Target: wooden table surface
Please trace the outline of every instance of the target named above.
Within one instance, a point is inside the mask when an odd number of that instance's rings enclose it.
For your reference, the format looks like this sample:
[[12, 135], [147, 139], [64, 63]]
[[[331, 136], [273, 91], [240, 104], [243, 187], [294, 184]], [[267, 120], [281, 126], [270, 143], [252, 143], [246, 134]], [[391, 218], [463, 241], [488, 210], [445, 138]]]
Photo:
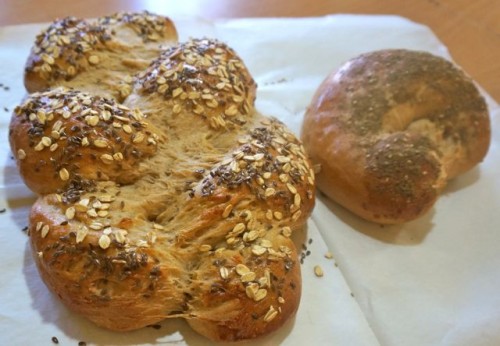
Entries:
[[175, 0], [74, 0], [70, 1], [50, 0], [0, 0], [0, 26], [7, 25], [50, 21], [55, 18], [71, 15], [79, 17], [92, 17], [108, 14], [122, 10], [149, 10], [155, 13], [174, 16], [183, 15], [201, 16], [210, 19], [244, 17], [293, 17], [316, 16], [338, 13], [373, 14], [390, 14], [399, 15], [428, 26], [448, 48], [455, 61], [485, 89], [496, 101], [500, 103], [500, 0], [424, 0], [412, 1], [390, 0]]

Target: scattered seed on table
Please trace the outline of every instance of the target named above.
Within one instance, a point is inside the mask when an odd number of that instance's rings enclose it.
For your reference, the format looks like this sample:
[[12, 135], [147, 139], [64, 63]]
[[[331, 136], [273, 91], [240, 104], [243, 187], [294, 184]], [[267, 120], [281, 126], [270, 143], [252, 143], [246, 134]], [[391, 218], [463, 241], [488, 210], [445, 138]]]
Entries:
[[324, 274], [322, 268], [318, 265], [317, 264], [314, 268], [314, 272], [317, 277], [322, 277]]

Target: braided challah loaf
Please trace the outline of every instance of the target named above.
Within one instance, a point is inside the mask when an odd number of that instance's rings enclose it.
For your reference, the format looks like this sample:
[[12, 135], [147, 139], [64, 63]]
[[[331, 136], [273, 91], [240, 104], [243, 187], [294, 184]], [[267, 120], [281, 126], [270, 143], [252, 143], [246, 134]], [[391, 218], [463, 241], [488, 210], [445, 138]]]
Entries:
[[91, 23], [71, 18], [56, 22], [38, 37], [27, 65], [25, 85], [32, 94], [13, 113], [10, 130], [10, 142], [24, 181], [39, 196], [30, 214], [30, 234], [32, 249], [42, 278], [66, 305], [103, 327], [121, 331], [140, 328], [170, 317], [184, 317], [196, 331], [214, 340], [237, 340], [253, 338], [275, 330], [297, 311], [301, 293], [301, 280], [296, 248], [290, 237], [292, 232], [303, 227], [314, 206], [314, 176], [300, 141], [279, 121], [261, 116], [254, 108], [256, 85], [243, 63], [231, 48], [215, 40], [197, 39], [177, 45], [175, 28], [168, 19], [144, 13], [114, 15]]

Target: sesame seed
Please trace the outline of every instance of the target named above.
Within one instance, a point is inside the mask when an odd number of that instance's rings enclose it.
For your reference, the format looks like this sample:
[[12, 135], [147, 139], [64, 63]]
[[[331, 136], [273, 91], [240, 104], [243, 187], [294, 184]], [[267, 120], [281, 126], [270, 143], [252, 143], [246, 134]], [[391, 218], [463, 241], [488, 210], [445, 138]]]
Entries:
[[100, 61], [99, 57], [95, 55], [91, 55], [88, 59], [89, 63], [93, 65], [95, 65], [99, 63]]
[[110, 112], [108, 111], [103, 111], [101, 114], [101, 116], [104, 121], [108, 121], [110, 120], [112, 116]]
[[273, 214], [273, 215], [276, 220], [282, 220], [283, 216], [283, 214], [281, 212], [277, 211], [276, 210]]
[[131, 134], [132, 132], [132, 127], [130, 125], [126, 124], [125, 123], [122, 127], [123, 131], [128, 134]]
[[47, 64], [52, 65], [56, 62], [55, 61], [53, 57], [46, 54], [42, 54], [42, 60], [46, 62]]
[[182, 88], [178, 87], [179, 88], [174, 89], [172, 93], [172, 97], [175, 98], [182, 94], [183, 92]]
[[159, 86], [157, 90], [160, 94], [164, 94], [169, 88], [168, 84], [163, 84]]
[[241, 281], [245, 283], [246, 282], [250, 282], [255, 280], [256, 276], [257, 275], [253, 272], [250, 271], [242, 275], [241, 276]]
[[99, 242], [99, 246], [103, 249], [107, 249], [110, 245], [111, 241], [108, 235], [104, 234], [99, 238], [98, 244]]
[[88, 229], [86, 226], [82, 226], [78, 229], [76, 237], [76, 243], [80, 243], [84, 240], [88, 233]]
[[148, 241], [150, 244], [154, 244], [156, 242], [157, 236], [155, 232], [151, 231], [147, 233], [147, 237]]
[[139, 133], [136, 133], [132, 141], [135, 144], [141, 143], [145, 138], [144, 134], [141, 132], [137, 132]]
[[189, 92], [188, 94], [188, 98], [192, 100], [199, 99], [200, 97], [200, 93], [198, 92]]
[[277, 316], [278, 312], [279, 311], [275, 310], [273, 306], [271, 305], [269, 309], [266, 314], [265, 313], [264, 320], [265, 322], [269, 322], [271, 321]]
[[245, 274], [249, 272], [250, 272], [250, 270], [246, 265], [242, 264], [237, 264], [235, 268], [236, 271], [240, 276]]
[[224, 114], [228, 116], [233, 116], [237, 114], [238, 112], [237, 107], [234, 105], [232, 105], [224, 111]]
[[282, 231], [282, 235], [286, 237], [290, 237], [292, 233], [292, 231], [290, 227], [286, 226], [284, 227], [283, 227]]
[[24, 150], [23, 149], [19, 149], [17, 152], [18, 158], [20, 160], [24, 160], [26, 158], [26, 154]]
[[295, 222], [300, 218], [301, 214], [301, 210], [299, 210], [295, 212], [292, 216], [292, 220]]
[[220, 267], [219, 270], [219, 272], [221, 276], [223, 279], [227, 279], [229, 275], [229, 270], [225, 267]]
[[41, 237], [44, 238], [46, 237], [49, 231], [49, 225], [44, 225], [41, 230]]
[[108, 216], [109, 212], [105, 210], [101, 210], [97, 212], [97, 215], [100, 217], [104, 217]]
[[266, 219], [270, 221], [273, 219], [273, 214], [272, 210], [268, 209], [265, 216], [266, 216]]
[[101, 230], [103, 228], [103, 224], [99, 222], [95, 222], [91, 223], [89, 227], [94, 230]]
[[267, 239], [262, 239], [260, 243], [261, 246], [265, 248], [272, 248], [272, 242]]
[[212, 248], [212, 246], [208, 244], [203, 244], [199, 247], [199, 251], [202, 252], [207, 252], [211, 250]]
[[265, 155], [263, 154], [265, 153], [258, 153], [254, 155], [254, 159], [255, 161], [259, 161], [263, 159]]
[[259, 256], [264, 254], [267, 250], [266, 248], [259, 245], [254, 245], [252, 248], [252, 253], [255, 255]]
[[89, 205], [90, 201], [88, 198], [83, 198], [85, 199], [81, 199], [79, 202], [79, 206], [80, 205], [84, 207], [87, 207]]
[[114, 159], [112, 155], [108, 154], [104, 154], [100, 156], [101, 161], [103, 161], [103, 163], [108, 164], [112, 164], [114, 161]]
[[225, 208], [222, 215], [223, 218], [227, 218], [230, 214], [233, 208], [233, 205], [232, 204], [228, 204]]
[[44, 110], [39, 110], [36, 115], [36, 116], [38, 120], [41, 124], [45, 124], [46, 118], [46, 114]]
[[244, 98], [238, 95], [234, 95], [232, 98], [234, 102], [239, 103], [243, 102], [244, 100]]
[[290, 157], [284, 156], [277, 156], [276, 159], [279, 163], [287, 163], [291, 161]]
[[290, 163], [285, 163], [282, 168], [282, 169], [285, 173], [289, 173], [291, 169], [291, 167]]
[[321, 277], [325, 274], [324, 273], [322, 269], [319, 265], [316, 265], [314, 268], [314, 272], [317, 277]]
[[263, 287], [268, 287], [269, 285], [269, 281], [268, 277], [264, 276], [262, 277], [257, 280], [260, 286], [260, 287], [265, 288]]
[[89, 209], [88, 209], [86, 213], [89, 216], [94, 218], [98, 216], [96, 210], [93, 208]]
[[65, 214], [66, 218], [70, 220], [74, 218], [76, 211], [74, 207], [70, 207], [66, 209]]
[[301, 203], [301, 198], [300, 194], [296, 193], [295, 192], [294, 199], [294, 205], [297, 207], [299, 207]]
[[91, 126], [96, 126], [99, 122], [99, 117], [95, 115], [91, 115], [93, 116], [86, 116], [85, 119], [86, 123]]
[[154, 223], [153, 226], [154, 229], [159, 230], [164, 230], [164, 226], [160, 224]]
[[177, 114], [181, 112], [182, 108], [180, 105], [181, 104], [175, 104], [172, 111], [173, 111], [174, 114]]
[[260, 301], [264, 299], [267, 295], [267, 290], [262, 288], [259, 288], [255, 293], [253, 299], [256, 301]]
[[61, 168], [63, 169], [59, 170], [59, 176], [61, 180], [66, 181], [69, 179], [70, 175], [67, 169], [65, 168]]
[[238, 234], [242, 233], [245, 229], [246, 227], [244, 223], [239, 223], [235, 225], [231, 232], [233, 234]]
[[296, 188], [291, 184], [289, 183], [287, 183], [287, 187], [289, 191], [293, 194], [296, 194], [297, 192]]
[[50, 137], [44, 136], [43, 138], [42, 136], [41, 143], [46, 147], [50, 147], [50, 146], [52, 143], [52, 141]]
[[259, 235], [259, 233], [257, 231], [253, 230], [249, 232], [246, 232], [243, 236], [243, 240], [246, 242], [251, 242], [257, 239]]
[[35, 151], [41, 151], [46, 147], [44, 146], [42, 141], [40, 141], [34, 148]]
[[107, 141], [102, 139], [97, 139], [93, 141], [94, 146], [95, 146], [99, 148], [104, 148], [108, 147]]
[[329, 251], [323, 256], [328, 259], [332, 259], [333, 258], [333, 254]]
[[265, 191], [265, 197], [269, 197], [274, 195], [276, 192], [277, 191], [273, 188], [267, 188]]
[[126, 241], [126, 237], [127, 231], [119, 229], [120, 230], [115, 230], [113, 234], [114, 234], [116, 241], [117, 241], [121, 244], [122, 244]]
[[69, 66], [66, 71], [69, 76], [74, 76], [76, 73], [76, 68], [73, 66]]
[[245, 292], [247, 296], [248, 297], [254, 300], [256, 294], [259, 289], [259, 287], [257, 283], [252, 283], [245, 287]]

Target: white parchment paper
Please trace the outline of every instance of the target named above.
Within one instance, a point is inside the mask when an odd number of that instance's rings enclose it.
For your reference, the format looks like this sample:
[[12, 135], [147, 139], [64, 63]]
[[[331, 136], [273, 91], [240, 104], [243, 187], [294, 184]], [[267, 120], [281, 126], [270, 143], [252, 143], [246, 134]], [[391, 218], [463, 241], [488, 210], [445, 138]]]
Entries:
[[[276, 333], [246, 345], [500, 345], [500, 260], [497, 255], [500, 248], [500, 192], [499, 113], [498, 106], [488, 97], [493, 123], [493, 143], [485, 162], [477, 168], [452, 182], [432, 211], [421, 219], [401, 226], [382, 227], [365, 222], [320, 196], [306, 234], [301, 235], [311, 253], [303, 263], [303, 296], [297, 317]], [[299, 135], [303, 114], [316, 88], [329, 72], [351, 57], [363, 52], [385, 48], [407, 48], [424, 50], [450, 58], [446, 49], [428, 28], [398, 17], [335, 15], [321, 18], [289, 19], [244, 19], [212, 22], [200, 19], [174, 18], [182, 41], [190, 37], [216, 37], [228, 43], [242, 57], [258, 84], [257, 107], [262, 113], [278, 117]], [[208, 341], [196, 334], [181, 320], [164, 321], [159, 329], [147, 328], [131, 333], [114, 333], [101, 329], [65, 308], [40, 280], [29, 251], [28, 238], [23, 231], [33, 196], [22, 184], [9, 150], [7, 135], [10, 112], [25, 94], [22, 82], [23, 66], [33, 39], [43, 26], [38, 24], [0, 28], [0, 160], [3, 169], [0, 178], [0, 209], [7, 209], [0, 217], [0, 345], [51, 345], [54, 335], [62, 345], [75, 345], [84, 340], [89, 345], [138, 345], [143, 344], [210, 345]], [[325, 273], [321, 279], [314, 275], [313, 266], [320, 264]], [[323, 256], [330, 249], [335, 255], [334, 261]]]

